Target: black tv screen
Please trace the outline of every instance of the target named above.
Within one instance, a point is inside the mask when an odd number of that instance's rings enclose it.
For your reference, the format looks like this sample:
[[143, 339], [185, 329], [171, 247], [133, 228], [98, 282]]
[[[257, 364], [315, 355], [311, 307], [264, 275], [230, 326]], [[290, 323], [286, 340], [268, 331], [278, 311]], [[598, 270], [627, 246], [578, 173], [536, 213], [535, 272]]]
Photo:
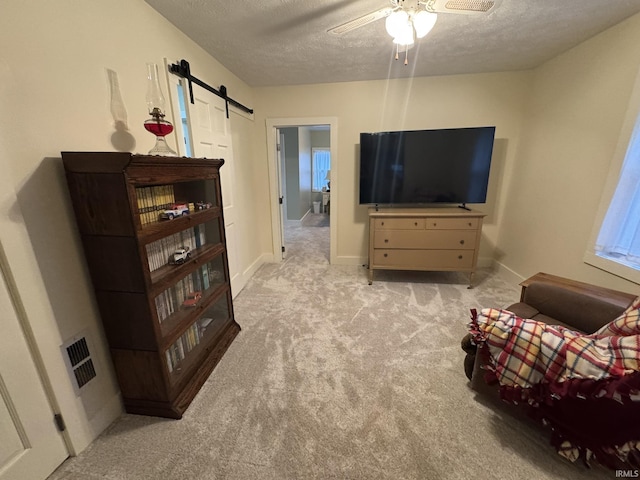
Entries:
[[360, 134], [360, 204], [394, 204], [485, 203], [495, 132], [495, 126], [411, 131], [397, 131]]

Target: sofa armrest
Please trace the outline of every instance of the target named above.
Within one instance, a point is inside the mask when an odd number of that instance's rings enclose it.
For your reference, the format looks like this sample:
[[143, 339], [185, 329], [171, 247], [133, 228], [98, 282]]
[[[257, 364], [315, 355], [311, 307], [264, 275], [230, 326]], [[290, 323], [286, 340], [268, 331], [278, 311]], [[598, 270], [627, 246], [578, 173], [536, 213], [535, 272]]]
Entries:
[[540, 272], [519, 283], [522, 288], [520, 302], [524, 301], [526, 290], [531, 283], [538, 282], [558, 286], [568, 290], [599, 299], [626, 309], [638, 295], [619, 291], [553, 275], [544, 272]]
[[620, 315], [631, 303], [636, 296], [558, 277], [549, 276], [545, 278], [538, 274], [537, 279], [525, 281], [527, 286], [523, 286], [522, 301], [537, 310], [543, 315], [575, 329], [588, 333], [594, 332]]

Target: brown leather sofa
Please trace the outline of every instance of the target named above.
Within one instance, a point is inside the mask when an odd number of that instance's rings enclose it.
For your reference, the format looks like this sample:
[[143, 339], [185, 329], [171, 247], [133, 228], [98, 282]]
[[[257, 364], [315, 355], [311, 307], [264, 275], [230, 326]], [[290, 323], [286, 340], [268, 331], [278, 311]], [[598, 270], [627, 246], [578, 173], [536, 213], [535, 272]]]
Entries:
[[[551, 325], [560, 325], [588, 334], [594, 332], [604, 325], [616, 319], [635, 299], [637, 295], [612, 290], [543, 273], [539, 273], [521, 283], [522, 289], [520, 301], [504, 308], [525, 319], [533, 319]], [[470, 381], [470, 386], [483, 399], [499, 405], [510, 413], [520, 416], [525, 412], [539, 420], [552, 420], [568, 426], [566, 431], [571, 434], [574, 423], [584, 423], [584, 418], [592, 419], [594, 423], [593, 432], [578, 432], [574, 439], [587, 445], [592, 440], [589, 435], [598, 435], [598, 440], [608, 435], [612, 443], [625, 438], [626, 433], [618, 428], [611, 429], [611, 425], [633, 424], [635, 429], [640, 423], [640, 401], [633, 410], [631, 419], [628, 410], [622, 411], [613, 403], [605, 402], [589, 411], [574, 399], [557, 401], [552, 409], [532, 411], [525, 406], [507, 403], [501, 400], [497, 383], [487, 383], [485, 364], [487, 360], [472, 343], [470, 335], [466, 335], [462, 341], [462, 347], [466, 354], [464, 362], [465, 372]], [[610, 468], [621, 468], [629, 465], [609, 462]], [[636, 459], [631, 464], [635, 466], [640, 459]]]
[[[629, 306], [636, 296], [631, 294], [592, 285], [544, 273], [538, 273], [521, 283], [522, 288], [520, 301], [505, 308], [522, 318], [540, 321], [550, 325], [561, 325], [588, 334], [594, 332], [617, 317]], [[471, 385], [474, 390], [484, 390], [485, 385], [482, 379], [482, 364], [476, 361], [475, 348], [470, 342], [470, 336], [466, 335], [461, 345], [467, 354], [465, 361], [465, 372], [471, 381]]]

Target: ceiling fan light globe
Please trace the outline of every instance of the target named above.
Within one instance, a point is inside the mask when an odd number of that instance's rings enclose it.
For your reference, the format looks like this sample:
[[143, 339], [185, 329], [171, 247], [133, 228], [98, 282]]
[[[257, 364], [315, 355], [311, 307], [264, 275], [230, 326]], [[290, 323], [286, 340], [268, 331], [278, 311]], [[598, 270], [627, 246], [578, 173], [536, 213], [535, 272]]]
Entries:
[[406, 11], [402, 10], [397, 10], [393, 12], [386, 18], [385, 25], [387, 32], [391, 37], [397, 37], [400, 33], [405, 25], [407, 25], [409, 21], [409, 17]]
[[408, 23], [405, 28], [404, 26], [397, 36], [395, 36], [393, 42], [397, 44], [406, 46], [414, 44], [414, 34], [413, 27]]
[[430, 32], [434, 26], [437, 20], [437, 14], [428, 12], [424, 10], [422, 10], [413, 16], [413, 24], [418, 38], [422, 38]]

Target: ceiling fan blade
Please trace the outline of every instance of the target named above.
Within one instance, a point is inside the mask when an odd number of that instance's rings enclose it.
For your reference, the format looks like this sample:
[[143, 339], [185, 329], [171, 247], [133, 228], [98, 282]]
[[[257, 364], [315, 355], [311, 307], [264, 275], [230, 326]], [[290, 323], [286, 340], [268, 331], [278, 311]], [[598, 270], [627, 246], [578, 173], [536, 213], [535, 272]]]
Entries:
[[393, 10], [393, 9], [389, 7], [373, 12], [332, 28], [327, 31], [330, 33], [336, 35], [341, 35], [356, 29], [373, 22], [379, 19], [387, 17]]
[[499, 4], [502, 0], [426, 0], [419, 2], [424, 5], [426, 10], [433, 13], [475, 14], [487, 14], [492, 12]]

